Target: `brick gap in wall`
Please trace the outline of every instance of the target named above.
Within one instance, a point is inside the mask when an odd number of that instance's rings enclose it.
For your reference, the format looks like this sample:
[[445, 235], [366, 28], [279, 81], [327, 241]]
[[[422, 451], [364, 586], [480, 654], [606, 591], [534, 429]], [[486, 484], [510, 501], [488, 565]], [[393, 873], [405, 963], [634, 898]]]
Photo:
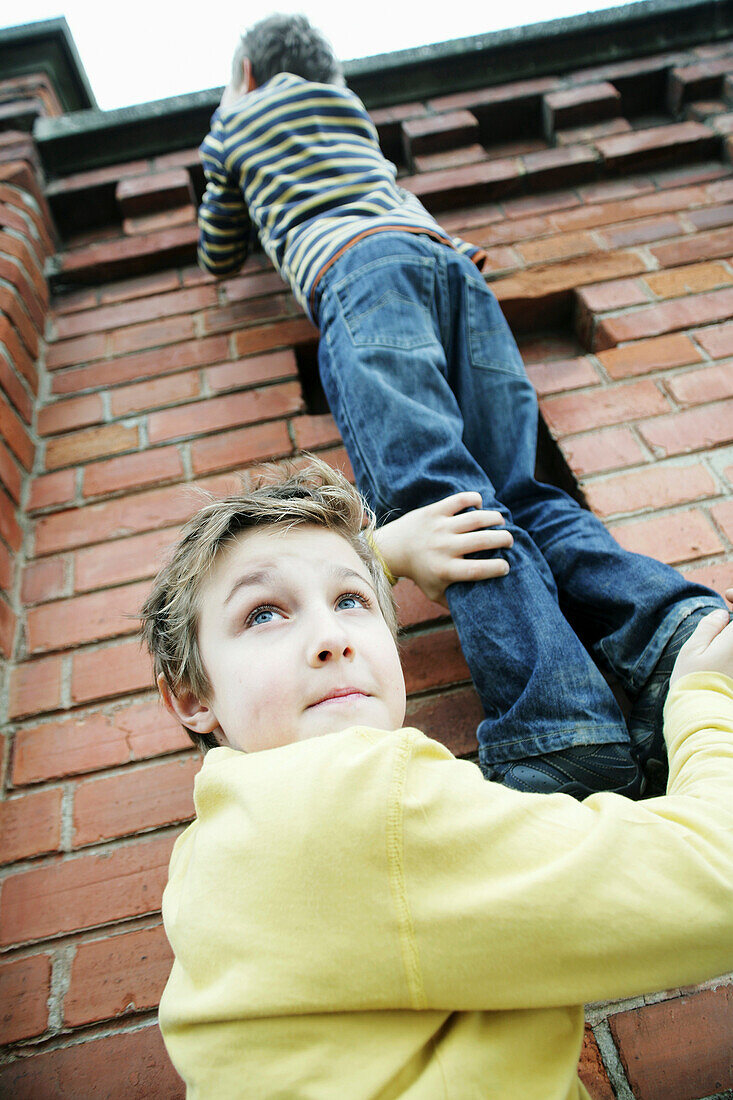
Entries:
[[298, 374], [302, 390], [306, 413], [312, 415], [323, 415], [331, 412], [321, 384], [318, 363], [318, 340], [310, 340], [294, 346], [294, 350]]

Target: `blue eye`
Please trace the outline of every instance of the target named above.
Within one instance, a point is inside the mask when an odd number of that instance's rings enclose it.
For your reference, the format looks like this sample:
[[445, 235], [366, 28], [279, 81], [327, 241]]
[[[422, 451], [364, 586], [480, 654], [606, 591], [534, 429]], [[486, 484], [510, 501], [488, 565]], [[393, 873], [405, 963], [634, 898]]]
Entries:
[[277, 613], [276, 609], [269, 607], [261, 607], [253, 611], [248, 618], [247, 623], [248, 626], [254, 626], [263, 625], [271, 622]]
[[350, 610], [360, 606], [363, 607], [367, 606], [367, 601], [363, 596], [353, 593], [347, 593], [342, 595], [337, 602], [337, 608], [344, 610]]

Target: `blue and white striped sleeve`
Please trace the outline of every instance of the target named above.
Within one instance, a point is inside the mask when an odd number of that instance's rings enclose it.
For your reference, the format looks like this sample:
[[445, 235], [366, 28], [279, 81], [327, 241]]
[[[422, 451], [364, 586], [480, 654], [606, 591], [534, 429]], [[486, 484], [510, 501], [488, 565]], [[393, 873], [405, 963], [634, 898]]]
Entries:
[[212, 118], [212, 128], [199, 150], [206, 181], [206, 186], [198, 216], [199, 235], [198, 248], [198, 262], [202, 268], [213, 275], [222, 276], [231, 274], [239, 270], [247, 257], [252, 229], [249, 214], [240, 187], [227, 171], [224, 159], [223, 128], [216, 112]]

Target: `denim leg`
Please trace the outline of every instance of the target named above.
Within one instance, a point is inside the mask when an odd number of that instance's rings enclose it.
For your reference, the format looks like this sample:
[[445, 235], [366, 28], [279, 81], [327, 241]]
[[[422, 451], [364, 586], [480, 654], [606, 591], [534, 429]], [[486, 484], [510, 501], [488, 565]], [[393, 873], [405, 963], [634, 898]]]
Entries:
[[482, 429], [498, 475], [506, 484], [524, 484], [531, 475], [535, 451], [536, 405], [514, 343], [497, 317], [478, 316], [473, 327], [451, 301], [447, 259], [455, 254], [427, 239], [379, 234], [351, 248], [326, 275], [319, 306], [321, 376], [328, 400], [350, 454], [359, 486], [382, 519], [465, 489], [480, 491], [485, 507], [501, 509], [516, 542], [508, 554], [510, 573], [500, 580], [450, 586], [447, 595], [460, 640], [486, 715], [478, 730], [481, 759], [485, 765], [560, 750], [569, 746], [628, 740], [625, 725], [613, 695], [559, 609], [553, 573], [534, 542], [517, 523], [486, 472], [469, 450], [464, 401], [472, 398], [460, 348], [471, 343], [478, 357], [499, 368], [481, 367], [490, 391]]

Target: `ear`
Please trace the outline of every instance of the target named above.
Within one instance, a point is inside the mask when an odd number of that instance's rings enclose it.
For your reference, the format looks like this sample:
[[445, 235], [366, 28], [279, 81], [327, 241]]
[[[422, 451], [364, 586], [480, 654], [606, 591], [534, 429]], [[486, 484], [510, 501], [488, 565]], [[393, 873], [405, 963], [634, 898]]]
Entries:
[[244, 56], [241, 62], [241, 80], [240, 87], [243, 91], [250, 92], [256, 89], [257, 85], [254, 79], [251, 62], [248, 57]]
[[226, 743], [214, 711], [205, 702], [189, 691], [184, 691], [174, 695], [162, 672], [157, 676], [157, 683], [162, 700], [167, 710], [185, 726], [194, 732], [200, 735], [215, 733], [217, 740]]

